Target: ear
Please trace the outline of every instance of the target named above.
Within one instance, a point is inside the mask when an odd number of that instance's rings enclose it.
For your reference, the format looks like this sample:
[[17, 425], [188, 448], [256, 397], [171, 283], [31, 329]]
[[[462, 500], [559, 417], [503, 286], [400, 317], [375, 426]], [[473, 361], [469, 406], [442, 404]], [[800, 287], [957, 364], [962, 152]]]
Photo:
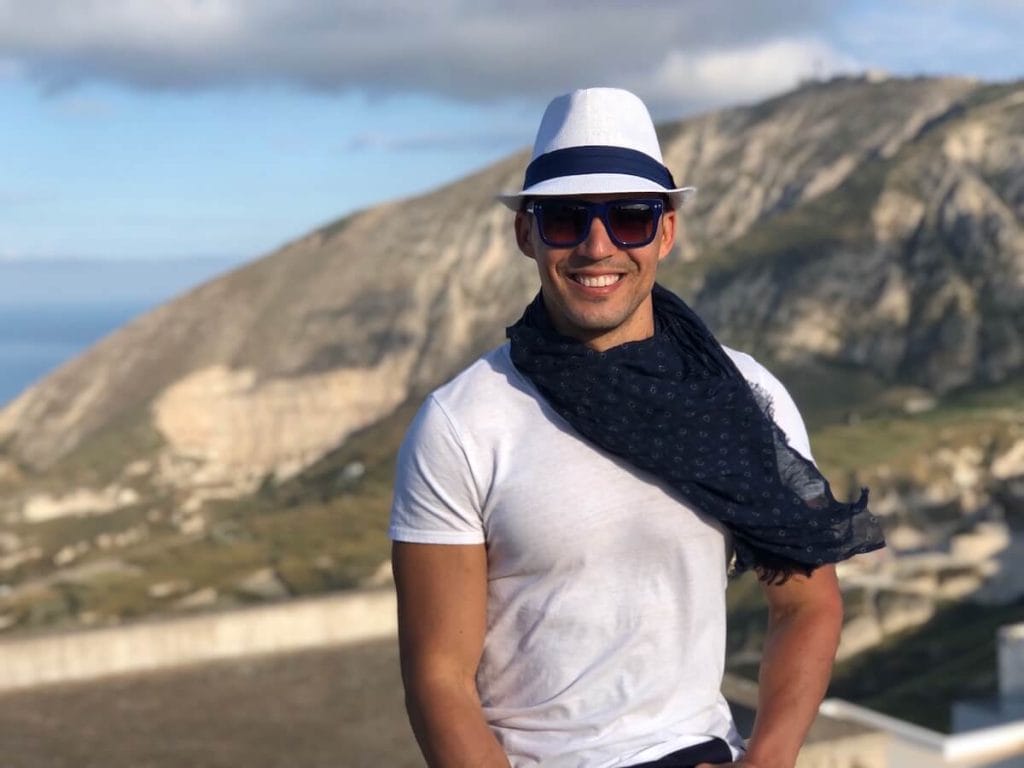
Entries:
[[663, 213], [661, 221], [661, 232], [659, 240], [659, 245], [658, 260], [660, 261], [666, 258], [671, 251], [675, 243], [677, 222], [677, 212], [673, 209], [669, 209]]
[[517, 244], [521, 252], [529, 258], [534, 259], [535, 253], [531, 236], [532, 228], [532, 216], [521, 210], [516, 212], [514, 226]]

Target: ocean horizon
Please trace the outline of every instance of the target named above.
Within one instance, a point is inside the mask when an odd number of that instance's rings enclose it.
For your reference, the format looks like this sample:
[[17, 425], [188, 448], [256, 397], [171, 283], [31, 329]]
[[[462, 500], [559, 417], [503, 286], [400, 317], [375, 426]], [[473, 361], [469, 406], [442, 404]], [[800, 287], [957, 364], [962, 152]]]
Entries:
[[71, 305], [31, 307], [0, 307], [0, 407], [4, 406], [33, 384], [86, 350], [101, 339], [152, 307], [147, 302], [128, 302], [109, 305]]
[[28, 388], [134, 318], [239, 264], [239, 259], [196, 258], [153, 261], [80, 260], [20, 260], [0, 261], [0, 408], [5, 406]]

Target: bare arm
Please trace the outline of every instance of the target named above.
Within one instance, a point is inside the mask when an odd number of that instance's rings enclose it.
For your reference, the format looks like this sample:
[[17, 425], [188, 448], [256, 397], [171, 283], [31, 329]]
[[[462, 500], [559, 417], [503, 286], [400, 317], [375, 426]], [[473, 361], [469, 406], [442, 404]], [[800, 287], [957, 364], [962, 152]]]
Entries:
[[486, 621], [486, 553], [483, 545], [441, 545], [394, 542], [392, 556], [398, 599], [399, 636], [402, 673], [410, 722], [424, 756], [430, 768], [508, 768], [509, 762], [483, 717], [474, 679], [482, 650]]
[[792, 768], [827, 688], [842, 625], [843, 608], [834, 566], [822, 566], [811, 577], [793, 576], [783, 585], [765, 585], [764, 590], [769, 606], [768, 626], [760, 669], [758, 709], [746, 756], [737, 765], [749, 768]]

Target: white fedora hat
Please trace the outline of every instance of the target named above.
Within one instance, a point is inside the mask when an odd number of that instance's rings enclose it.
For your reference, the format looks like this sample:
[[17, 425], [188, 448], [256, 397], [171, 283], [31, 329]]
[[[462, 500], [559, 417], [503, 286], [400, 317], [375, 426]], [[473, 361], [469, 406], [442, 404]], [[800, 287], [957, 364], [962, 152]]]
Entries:
[[697, 191], [694, 187], [677, 187], [671, 173], [664, 164], [653, 123], [646, 107], [638, 97], [629, 91], [613, 88], [588, 88], [557, 97], [548, 105], [539, 127], [530, 163], [526, 171], [522, 191], [499, 194], [498, 199], [511, 209], [518, 210], [525, 198], [544, 196], [563, 196], [611, 193], [657, 193], [666, 195], [676, 209]]

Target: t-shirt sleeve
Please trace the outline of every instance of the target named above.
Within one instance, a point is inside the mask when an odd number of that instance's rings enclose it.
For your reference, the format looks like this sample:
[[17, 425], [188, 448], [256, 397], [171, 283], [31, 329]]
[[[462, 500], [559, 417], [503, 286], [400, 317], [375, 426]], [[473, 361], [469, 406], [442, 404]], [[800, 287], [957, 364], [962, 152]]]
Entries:
[[442, 544], [476, 544], [484, 542], [480, 495], [472, 473], [466, 452], [451, 419], [432, 395], [421, 408], [409, 429], [399, 450], [389, 535], [395, 541]]
[[801, 415], [794, 401], [785, 386], [766, 368], [749, 355], [731, 350], [727, 350], [742, 374], [751, 382], [757, 385], [769, 396], [772, 407], [772, 415], [776, 423], [786, 436], [789, 445], [808, 460], [814, 463], [807, 430]]

